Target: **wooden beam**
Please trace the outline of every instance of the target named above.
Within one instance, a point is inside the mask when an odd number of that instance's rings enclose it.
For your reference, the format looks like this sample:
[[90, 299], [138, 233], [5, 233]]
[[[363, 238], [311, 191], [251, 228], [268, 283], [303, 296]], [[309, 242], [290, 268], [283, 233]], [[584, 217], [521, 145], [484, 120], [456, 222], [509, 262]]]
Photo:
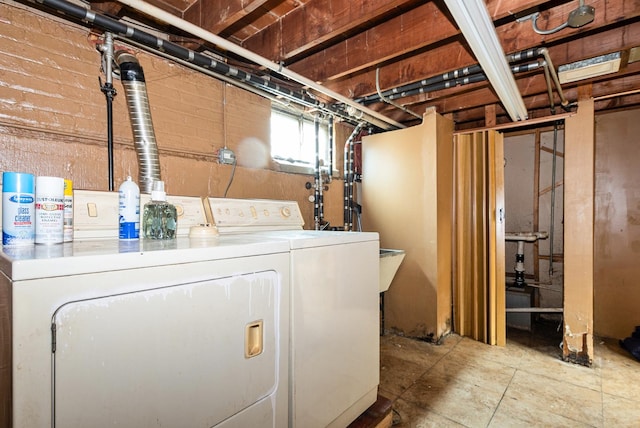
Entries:
[[311, 0], [282, 17], [277, 24], [269, 26], [245, 41], [243, 45], [248, 49], [274, 61], [286, 61], [296, 57], [300, 53], [314, 50], [318, 46], [334, 43], [345, 39], [364, 29], [372, 27], [384, 20], [390, 15], [395, 15], [412, 8], [423, 2], [416, 0]]
[[563, 359], [585, 365], [591, 365], [594, 356], [593, 341], [594, 228], [594, 217], [595, 143], [594, 104], [593, 99], [579, 100], [577, 114], [565, 120], [565, 150], [564, 173], [565, 177], [564, 218], [564, 317]]
[[[420, 80], [447, 71], [452, 71], [459, 67], [474, 65], [476, 61], [459, 40], [429, 50], [407, 59], [380, 67], [380, 86], [383, 90], [406, 83]], [[562, 64], [569, 63], [622, 49], [626, 49], [640, 45], [640, 25], [629, 24], [625, 26], [589, 35], [570, 41], [565, 44], [556, 44], [548, 47], [550, 56], [556, 68]], [[375, 70], [369, 70], [339, 81], [325, 82], [326, 86], [339, 93], [348, 94], [354, 98], [375, 93]], [[431, 98], [437, 98], [438, 91], [427, 94]], [[639, 62], [628, 64], [637, 71]], [[525, 91], [528, 87], [520, 88]]]
[[577, 89], [578, 95], [578, 99], [579, 101], [589, 99], [593, 97], [593, 87], [592, 83], [587, 83], [585, 84], [579, 85]]
[[[553, 122], [559, 120], [565, 120], [570, 117], [574, 115], [574, 113], [565, 113], [561, 114], [522, 121], [503, 124], [497, 125], [489, 129], [498, 130], [510, 130], [521, 127], [538, 125]], [[485, 127], [475, 129], [467, 129], [454, 132], [454, 135], [460, 134], [464, 134], [468, 133], [483, 130], [488, 128]]]
[[[553, 261], [555, 262], [564, 263], [564, 255], [561, 253], [554, 253], [553, 256]], [[550, 260], [552, 258], [548, 255], [539, 255], [540, 259], [546, 260]]]
[[388, 20], [375, 27], [347, 39], [315, 54], [308, 56], [290, 65], [291, 69], [304, 74], [317, 81], [324, 81], [333, 80], [397, 58], [436, 43], [441, 40], [458, 35], [459, 31], [451, 21], [444, 18], [443, 13], [434, 2], [427, 2], [408, 13]]
[[122, 9], [122, 4], [118, 2], [113, 2], [110, 1], [106, 2], [91, 2], [91, 9], [99, 12], [108, 16], [117, 17]]
[[[541, 147], [540, 150], [543, 151], [550, 153], [553, 153], [553, 151], [551, 148], [545, 147]], [[564, 157], [564, 153], [562, 152], [556, 151], [556, 156], [560, 157], [560, 158]]]
[[[610, 92], [618, 92], [631, 87], [640, 87], [640, 74], [636, 74], [632, 75], [624, 76], [601, 83], [596, 83], [593, 87], [593, 91], [594, 97], [600, 94], [606, 94]], [[597, 111], [602, 111], [610, 109], [622, 109], [626, 106], [637, 107], [640, 103], [640, 97], [622, 97], [608, 102], [596, 103]], [[527, 97], [523, 98], [528, 109], [530, 118], [539, 117], [536, 108], [544, 108], [539, 112], [543, 112], [542, 116], [547, 116], [550, 114], [548, 108], [548, 102], [543, 103], [544, 95], [540, 94], [531, 98]], [[462, 123], [483, 118], [484, 114], [483, 106], [478, 106], [456, 111], [456, 123]], [[571, 101], [578, 99], [577, 88], [571, 88], [564, 91], [567, 98]], [[455, 100], [458, 96], [453, 96], [446, 105], [446, 109], [455, 107]], [[440, 112], [448, 111], [444, 108], [441, 111], [439, 103], [430, 103]], [[499, 105], [498, 114], [505, 115]], [[410, 108], [420, 108], [415, 105]]]
[[[551, 186], [548, 186], [539, 191], [539, 195], [542, 195], [548, 193], [552, 191], [554, 187], [553, 185], [549, 185]], [[564, 180], [558, 180], [560, 181], [556, 181], [555, 185], [555, 189], [564, 185]]]
[[[437, 8], [432, 1], [410, 12], [388, 21], [293, 64], [289, 65], [290, 68], [316, 81], [324, 82], [354, 73], [385, 61], [391, 62], [400, 61], [410, 53], [415, 54], [423, 50], [427, 52], [460, 34], [453, 23], [445, 18], [444, 11]], [[633, 9], [631, 0], [595, 0], [592, 5], [598, 10], [606, 10], [606, 13], [596, 14], [594, 21], [587, 26], [576, 29], [567, 29], [544, 37], [534, 32], [530, 22], [520, 22], [512, 21], [497, 28], [498, 36], [505, 52], [514, 52], [543, 45], [551, 45], [589, 30], [590, 32], [613, 23], [629, 20], [640, 15], [640, 8]], [[565, 16], [576, 7], [574, 3], [567, 3], [552, 9], [553, 15]], [[450, 52], [447, 54], [455, 57], [457, 53]], [[474, 64], [474, 60], [466, 65]], [[460, 67], [464, 65], [460, 60]]]
[[[469, 85], [468, 91], [455, 94], [452, 89], [434, 92], [423, 96], [424, 101], [410, 103], [408, 99], [404, 99], [402, 104], [412, 109], [419, 110], [428, 106], [435, 107], [438, 112], [442, 114], [450, 112], [456, 112], [455, 122], [466, 122], [471, 120], [484, 119], [485, 112], [483, 107], [489, 102], [499, 102], [491, 89], [486, 83], [479, 84]], [[597, 97], [601, 95], [618, 92], [622, 93], [640, 87], [640, 61], [629, 66], [624, 74], [619, 73], [613, 78], [605, 76], [602, 83], [595, 81], [593, 88], [593, 96]], [[531, 119], [537, 116], [533, 110], [546, 108], [544, 116], [550, 115], [549, 106], [549, 101], [546, 91], [546, 84], [543, 75], [535, 75], [527, 80], [527, 86], [521, 91]], [[576, 84], [571, 84], [575, 86], [565, 85], [563, 91], [568, 100], [572, 102], [578, 100], [578, 93]], [[370, 107], [392, 117], [389, 113], [393, 108], [385, 106], [381, 109], [377, 109], [375, 104]], [[501, 104], [496, 104], [496, 113], [498, 117], [506, 115]], [[628, 98], [632, 104], [637, 99], [632, 96]], [[613, 102], [612, 108], [619, 106]], [[517, 82], [524, 81], [520, 77]]]
[[[221, 16], [221, 19], [211, 27], [210, 31], [215, 34], [219, 34], [232, 27], [242, 19], [248, 16], [270, 0], [256, 0], [249, 2], [245, 7], [244, 5], [239, 9], [231, 13]], [[211, 13], [211, 9], [213, 5], [217, 5], [223, 2], [203, 2], [203, 15], [206, 17], [216, 16]]]
[[[331, 0], [311, 0], [283, 17], [278, 25], [271, 25], [245, 42], [246, 47], [266, 57], [285, 62], [294, 58], [300, 53], [311, 50], [320, 45], [328, 43], [338, 43], [355, 33], [387, 20], [392, 16], [396, 16], [421, 4], [424, 0], [380, 0], [376, 1], [366, 0], [345, 0], [341, 1]], [[517, 5], [511, 4], [507, 5], [501, 0], [488, 0], [487, 7], [493, 19], [500, 19], [515, 13], [542, 5], [547, 0], [519, 0]], [[316, 17], [323, 17], [322, 22], [317, 26], [318, 18], [309, 20], [307, 16]]]
[[[248, 2], [240, 0], [226, 1], [222, 2], [218, 1], [201, 1], [194, 2], [194, 5], [185, 11], [183, 15], [185, 20], [196, 24], [210, 32], [218, 35], [228, 31], [270, 1], [268, 0], [256, 0]], [[275, 17], [272, 21], [276, 22]]]

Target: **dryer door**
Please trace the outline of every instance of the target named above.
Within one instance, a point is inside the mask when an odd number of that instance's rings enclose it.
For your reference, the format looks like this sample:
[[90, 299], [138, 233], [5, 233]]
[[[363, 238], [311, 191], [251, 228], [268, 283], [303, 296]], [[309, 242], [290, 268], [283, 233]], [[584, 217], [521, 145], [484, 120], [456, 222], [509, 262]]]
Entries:
[[274, 424], [273, 405], [269, 396], [277, 385], [277, 335], [279, 287], [277, 274], [272, 270], [254, 273], [66, 303], [56, 310], [52, 326], [55, 330], [55, 350], [53, 354], [54, 416], [56, 427], [92, 427], [115, 426], [142, 427], [214, 426], [224, 421], [226, 426], [268, 426]]

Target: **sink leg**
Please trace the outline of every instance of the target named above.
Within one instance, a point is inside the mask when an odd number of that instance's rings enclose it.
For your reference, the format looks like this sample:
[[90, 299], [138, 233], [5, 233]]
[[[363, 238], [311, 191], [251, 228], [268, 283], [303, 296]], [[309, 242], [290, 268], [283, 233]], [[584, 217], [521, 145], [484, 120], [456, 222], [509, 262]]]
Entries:
[[524, 278], [525, 271], [524, 262], [524, 241], [518, 241], [516, 259], [515, 271], [516, 277], [515, 282], [515, 286], [522, 287], [526, 286]]

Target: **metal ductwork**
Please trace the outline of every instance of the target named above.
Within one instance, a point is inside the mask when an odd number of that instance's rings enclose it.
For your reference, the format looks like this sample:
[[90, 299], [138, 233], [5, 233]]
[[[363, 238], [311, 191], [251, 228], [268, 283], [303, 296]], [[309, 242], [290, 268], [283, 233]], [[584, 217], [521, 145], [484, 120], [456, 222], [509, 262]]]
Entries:
[[139, 169], [138, 179], [141, 192], [151, 194], [153, 181], [161, 180], [159, 159], [157, 145], [151, 115], [143, 70], [135, 56], [127, 51], [117, 51], [114, 55], [115, 61], [120, 69], [120, 77], [124, 88], [134, 141], [134, 146], [137, 154]]

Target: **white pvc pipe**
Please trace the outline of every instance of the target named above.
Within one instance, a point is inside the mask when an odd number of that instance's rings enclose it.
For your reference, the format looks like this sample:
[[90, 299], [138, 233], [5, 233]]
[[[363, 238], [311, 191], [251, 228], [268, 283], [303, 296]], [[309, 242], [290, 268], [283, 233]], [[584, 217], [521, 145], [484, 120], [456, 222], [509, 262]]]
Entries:
[[189, 22], [141, 0], [117, 0], [117, 1], [202, 39], [214, 44], [223, 49], [229, 51], [266, 68], [270, 69], [303, 85], [316, 90], [361, 112], [384, 123], [397, 128], [405, 128], [404, 125], [385, 116], [375, 111], [363, 106], [344, 96], [321, 85], [299, 74], [265, 58]]

